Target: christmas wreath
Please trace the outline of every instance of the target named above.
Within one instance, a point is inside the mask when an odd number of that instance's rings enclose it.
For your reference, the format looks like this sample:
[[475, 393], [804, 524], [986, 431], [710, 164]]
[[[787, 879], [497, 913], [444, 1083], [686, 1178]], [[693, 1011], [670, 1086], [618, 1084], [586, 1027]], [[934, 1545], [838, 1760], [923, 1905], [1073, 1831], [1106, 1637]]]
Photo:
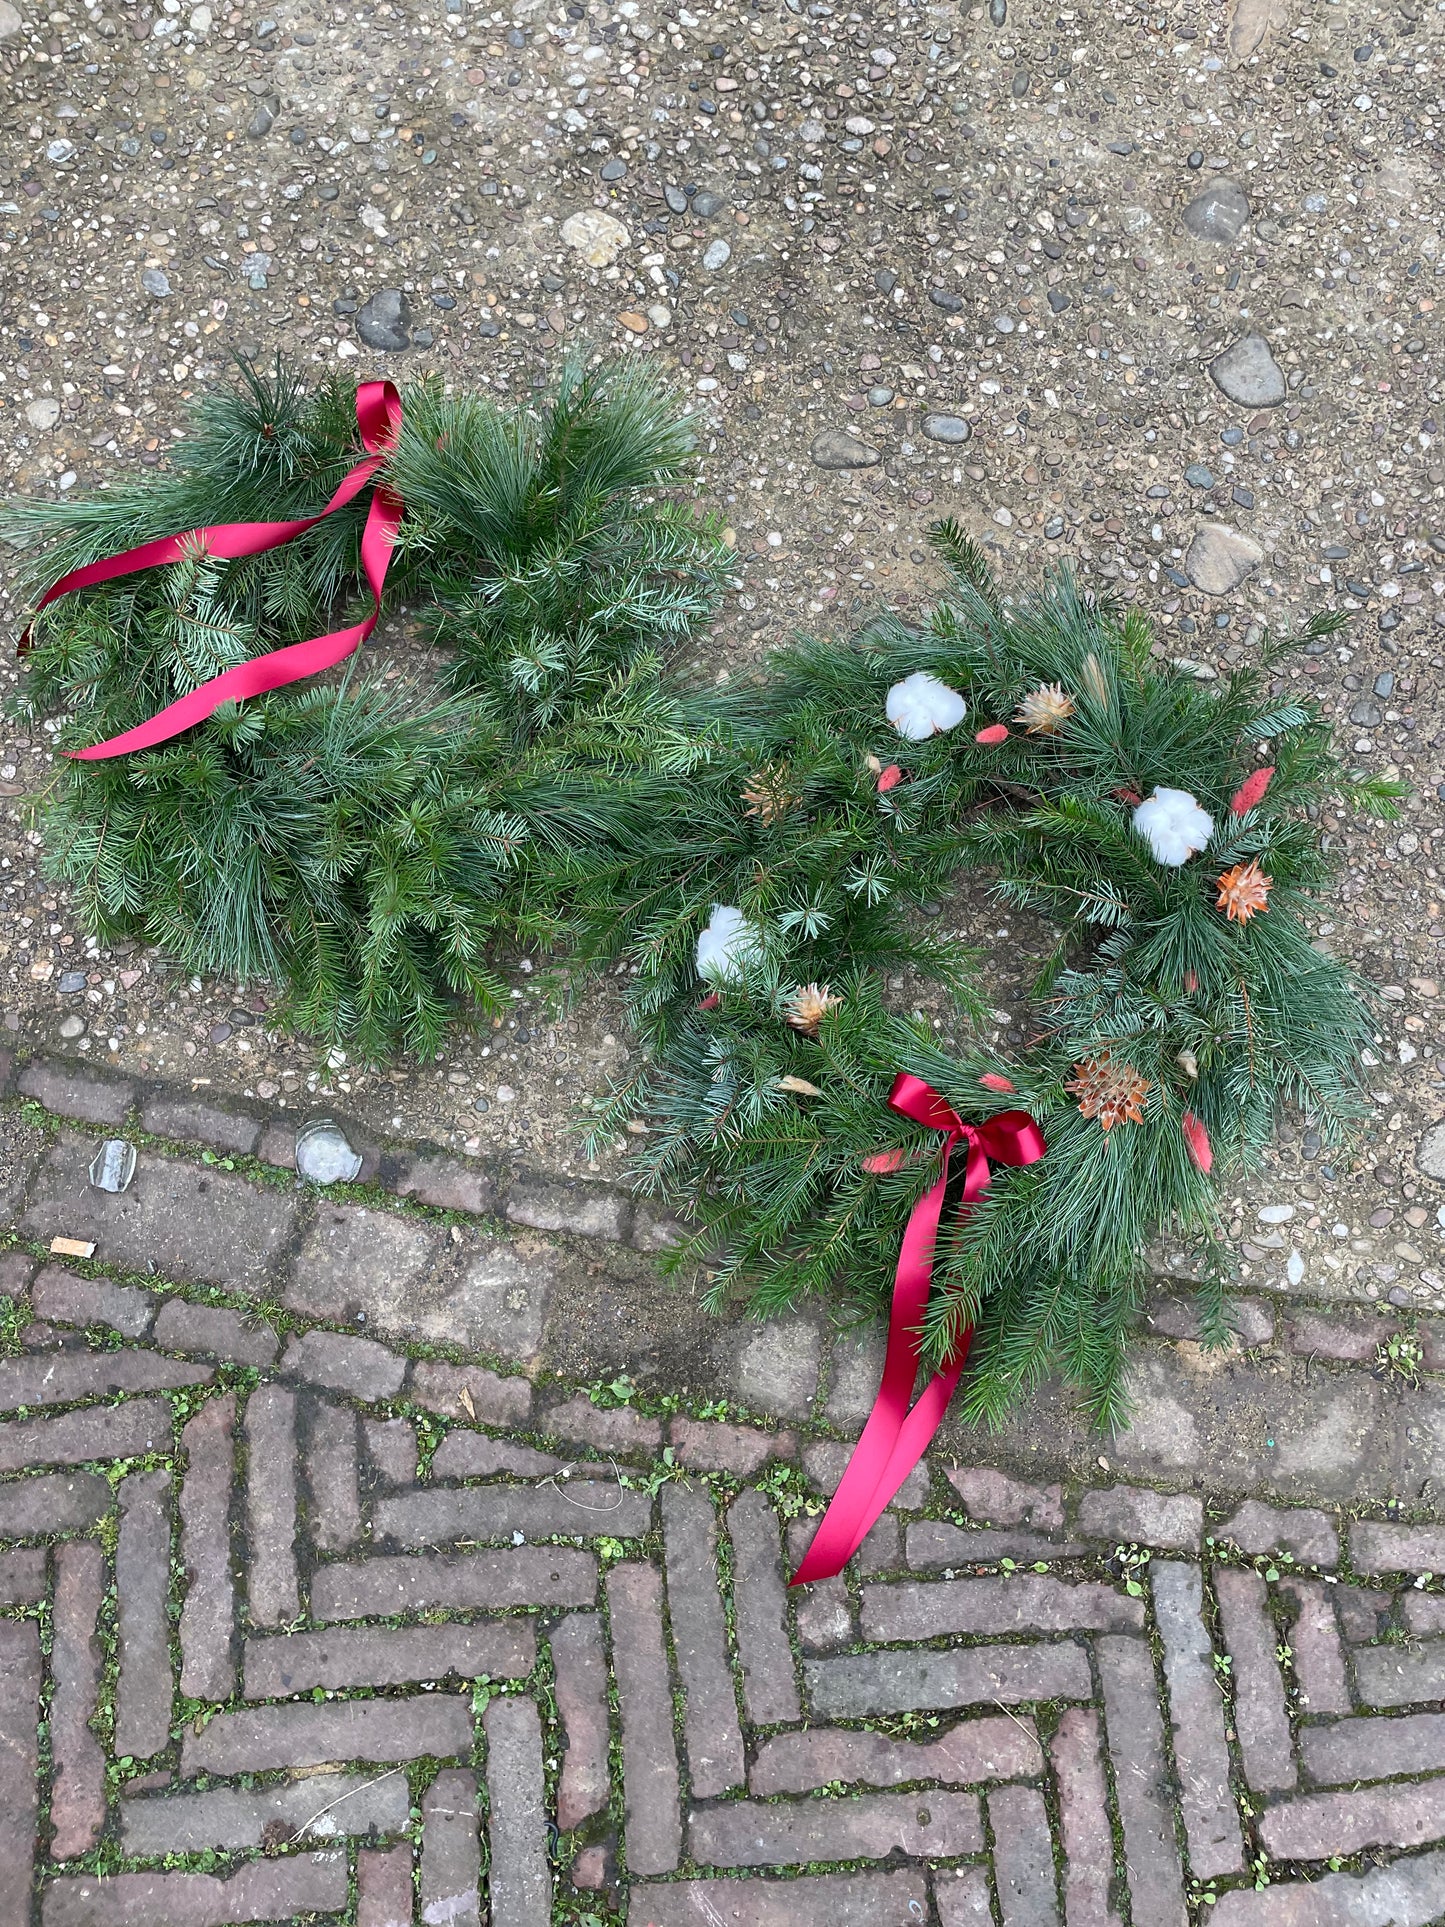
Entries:
[[[280, 365], [206, 398], [167, 471], [81, 499], [11, 501], [0, 515], [0, 536], [22, 549], [21, 593], [52, 587], [35, 621], [19, 702], [30, 715], [51, 719], [62, 758], [41, 809], [51, 870], [72, 887], [84, 923], [102, 941], [129, 934], [166, 947], [194, 971], [277, 981], [298, 1027], [369, 1054], [434, 1051], [450, 1021], [506, 997], [487, 953], [498, 938], [549, 945], [558, 935], [555, 913], [532, 899], [527, 857], [535, 849], [570, 864], [605, 835], [607, 802], [584, 772], [572, 778], [536, 750], [540, 729], [634, 658], [677, 643], [712, 614], [733, 561], [711, 524], [661, 491], [689, 480], [691, 435], [659, 388], [634, 371], [568, 365], [554, 394], [517, 409], [423, 384], [404, 391], [365, 449], [358, 447], [358, 394], [336, 381], [310, 396]], [[274, 688], [274, 663], [308, 650], [301, 672], [316, 667], [318, 644], [292, 644], [347, 608], [380, 518], [391, 591], [425, 607], [431, 644], [393, 662], [352, 656], [375, 616], [318, 641], [345, 673]], [[361, 470], [371, 496], [336, 497]], [[153, 746], [122, 750], [167, 717]]]
[[[889, 1356], [879, 1402], [804, 1573], [837, 1569], [922, 1449], [968, 1361], [965, 1415], [995, 1423], [1049, 1371], [1062, 1371], [1102, 1423], [1124, 1416], [1124, 1341], [1140, 1307], [1147, 1244], [1165, 1226], [1199, 1242], [1206, 1335], [1223, 1336], [1226, 1261], [1216, 1235], [1215, 1164], [1248, 1165], [1288, 1107], [1336, 1137], [1364, 1113], [1358, 1066], [1373, 1032], [1365, 987], [1311, 940], [1305, 917], [1330, 875], [1317, 818], [1330, 801], [1393, 813], [1393, 786], [1346, 775], [1318, 712], [1270, 679], [1287, 645], [1265, 638], [1257, 667], [1214, 680], [1155, 657], [1148, 623], [1060, 576], [1009, 600], [957, 524], [934, 530], [949, 587], [924, 625], [883, 615], [851, 642], [797, 641], [746, 677], [700, 688], [668, 664], [715, 610], [732, 562], [718, 529], [673, 495], [688, 476], [692, 437], [663, 394], [636, 372], [571, 365], [552, 396], [515, 409], [429, 387], [302, 390], [282, 369], [208, 401], [168, 472], [79, 502], [10, 504], [0, 534], [26, 547], [26, 589], [64, 573], [42, 598], [22, 698], [68, 753], [42, 806], [50, 860], [97, 936], [142, 935], [201, 970], [281, 981], [298, 1025], [369, 1052], [433, 1049], [451, 1017], [503, 995], [488, 954], [499, 938], [547, 947], [572, 975], [618, 972], [647, 1050], [589, 1121], [593, 1143], [633, 1142], [635, 1184], [693, 1221], [669, 1266], [708, 1266], [713, 1303], [775, 1312], [813, 1293], [865, 1305], [893, 1292]], [[943, 1050], [932, 1024], [899, 1013], [887, 988], [930, 981], [965, 1018], [980, 1015], [967, 948], [932, 903], [965, 866], [988, 872], [1001, 899], [1057, 924], [1057, 943], [1033, 990], [1034, 1037], [1014, 1058]], [[400, 662], [348, 663], [377, 620], [384, 581], [422, 608], [425, 635]], [[363, 578], [373, 612], [334, 634], [282, 644], [341, 612]], [[1329, 634], [1344, 618], [1323, 614], [1295, 642]]]

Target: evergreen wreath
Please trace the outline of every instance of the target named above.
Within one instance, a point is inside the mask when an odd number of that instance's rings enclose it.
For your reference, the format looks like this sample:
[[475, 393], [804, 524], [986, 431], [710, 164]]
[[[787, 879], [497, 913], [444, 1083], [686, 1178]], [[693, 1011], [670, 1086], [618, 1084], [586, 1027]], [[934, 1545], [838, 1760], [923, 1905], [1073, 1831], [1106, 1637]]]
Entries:
[[[1059, 942], [1033, 990], [1037, 1037], [1015, 1060], [941, 1052], [928, 1025], [890, 1013], [864, 958], [753, 947], [712, 971], [660, 1055], [612, 1093], [591, 1126], [598, 1146], [630, 1121], [640, 1140], [633, 1167], [637, 1188], [688, 1213], [697, 1227], [664, 1261], [672, 1270], [707, 1264], [713, 1302], [773, 1313], [813, 1293], [874, 1309], [886, 1297], [908, 1214], [937, 1171], [939, 1135], [897, 1118], [886, 1102], [898, 1072], [920, 1076], [969, 1122], [1023, 1107], [1041, 1126], [1048, 1154], [1026, 1169], [1001, 1169], [967, 1215], [945, 1209], [924, 1333], [924, 1361], [941, 1366], [973, 1329], [963, 1414], [995, 1424], [1051, 1370], [1059, 1370], [1102, 1424], [1125, 1417], [1125, 1336], [1141, 1310], [1147, 1245], [1165, 1227], [1200, 1244], [1205, 1337], [1222, 1341], [1228, 1260], [1218, 1236], [1215, 1164], [1236, 1169], [1258, 1159], [1283, 1108], [1305, 1112], [1330, 1142], [1366, 1114], [1359, 1054], [1374, 1038], [1367, 987], [1312, 942], [1302, 918], [1331, 875], [1316, 822], [1327, 800], [1393, 815], [1397, 786], [1344, 773], [1313, 705], [1269, 695], [1267, 676], [1289, 645], [1265, 638], [1260, 666], [1208, 684], [1153, 659], [1144, 619], [1083, 594], [1067, 574], [1013, 603], [1001, 598], [976, 547], [951, 523], [934, 532], [952, 574], [948, 593], [921, 631], [886, 617], [843, 652], [807, 642], [781, 654], [756, 692], [782, 718], [819, 688], [841, 741], [892, 749], [890, 800], [942, 793], [951, 860], [992, 870], [1000, 899], [1058, 921]], [[800, 797], [791, 824], [796, 849], [812, 848], [815, 821]], [[1344, 618], [1322, 614], [1296, 640], [1332, 633]], [[888, 714], [917, 727], [919, 740], [889, 740]], [[896, 694], [904, 665], [913, 679], [909, 709]]]
[[[691, 435], [657, 386], [632, 369], [589, 370], [570, 363], [553, 395], [516, 409], [423, 384], [405, 391], [403, 436], [382, 475], [407, 501], [391, 583], [442, 616], [439, 639], [456, 653], [366, 666], [221, 709], [203, 726], [159, 748], [105, 762], [60, 761], [41, 807], [50, 872], [73, 887], [82, 921], [102, 941], [128, 934], [165, 947], [194, 971], [277, 981], [298, 1027], [373, 1057], [400, 1048], [430, 1055], [455, 1017], [500, 1008], [506, 993], [487, 956], [497, 938], [548, 946], [560, 933], [554, 911], [532, 905], [526, 853], [584, 852], [606, 834], [607, 799], [590, 779], [554, 769], [532, 742], [567, 688], [574, 702], [630, 656], [689, 635], [714, 609], [733, 560], [710, 524], [659, 491], [689, 480]], [[57, 719], [56, 748], [81, 747], [129, 728], [219, 673], [316, 628], [355, 595], [364, 502], [355, 502], [270, 554], [226, 563], [199, 554], [60, 599], [40, 614], [19, 701], [27, 715]], [[283, 520], [315, 512], [358, 456], [353, 389], [333, 380], [311, 396], [279, 363], [270, 375], [243, 363], [241, 386], [205, 397], [171, 467], [146, 480], [59, 502], [14, 499], [0, 513], [0, 536], [23, 549], [22, 593], [106, 554], [209, 522]], [[490, 702], [461, 693], [489, 682]]]
[[[1288, 1106], [1336, 1138], [1364, 1113], [1359, 1054], [1373, 1035], [1366, 987], [1311, 942], [1303, 917], [1330, 877], [1317, 817], [1328, 800], [1392, 815], [1395, 787], [1346, 774], [1317, 710], [1267, 687], [1283, 646], [1266, 637], [1259, 666], [1207, 684], [1154, 659], [1147, 622], [1059, 576], [1010, 601], [958, 525], [934, 530], [949, 588], [922, 626], [885, 614], [849, 643], [800, 640], [742, 679], [700, 688], [668, 663], [713, 614], [733, 564], [716, 525], [667, 492], [689, 481], [692, 435], [665, 395], [637, 371], [570, 363], [552, 395], [515, 408], [422, 384], [404, 394], [402, 430], [378, 477], [406, 503], [390, 583], [423, 609], [429, 648], [221, 709], [186, 736], [129, 758], [61, 764], [41, 805], [49, 860], [96, 936], [140, 935], [201, 971], [277, 980], [298, 1026], [371, 1055], [435, 1049], [450, 1021], [504, 997], [489, 954], [500, 940], [547, 948], [573, 976], [617, 972], [648, 1051], [589, 1121], [594, 1146], [632, 1135], [635, 1185], [693, 1219], [667, 1266], [709, 1266], [712, 1303], [775, 1312], [811, 1294], [865, 1308], [887, 1293], [905, 1226], [938, 1171], [939, 1134], [888, 1110], [892, 1080], [909, 1072], [972, 1124], [1024, 1108], [1048, 1146], [1040, 1161], [1000, 1171], [970, 1209], [944, 1208], [923, 1332], [925, 1361], [944, 1366], [974, 1331], [964, 1413], [993, 1423], [1058, 1368], [1103, 1423], [1124, 1416], [1124, 1340], [1141, 1304], [1147, 1243], [1166, 1227], [1200, 1242], [1206, 1336], [1223, 1336], [1226, 1257], [1218, 1238], [1214, 1165], [1249, 1165]], [[233, 563], [200, 553], [60, 599], [41, 613], [20, 701], [70, 748], [121, 732], [215, 675], [331, 618], [356, 591], [363, 504], [355, 501], [282, 549]], [[23, 589], [136, 543], [216, 520], [277, 520], [313, 512], [357, 459], [352, 391], [334, 382], [310, 396], [280, 365], [206, 401], [168, 471], [85, 501], [9, 503], [0, 535], [24, 549]], [[991, 872], [1002, 900], [1056, 921], [1059, 940], [1033, 991], [1036, 1035], [1015, 1060], [943, 1051], [929, 1026], [889, 1008], [884, 977], [899, 970], [939, 984], [964, 1015], [979, 1015], [965, 943], [918, 912], [970, 864]], [[1297, 640], [1328, 634], [1344, 618], [1322, 615]]]

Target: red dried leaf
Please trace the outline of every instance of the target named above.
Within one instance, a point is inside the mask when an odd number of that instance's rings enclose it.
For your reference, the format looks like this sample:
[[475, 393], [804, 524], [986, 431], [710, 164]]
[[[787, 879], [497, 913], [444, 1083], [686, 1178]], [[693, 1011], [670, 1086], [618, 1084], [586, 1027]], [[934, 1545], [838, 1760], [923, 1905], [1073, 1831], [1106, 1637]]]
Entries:
[[862, 1162], [862, 1169], [871, 1174], [889, 1174], [900, 1169], [905, 1160], [906, 1153], [900, 1148], [868, 1155]]

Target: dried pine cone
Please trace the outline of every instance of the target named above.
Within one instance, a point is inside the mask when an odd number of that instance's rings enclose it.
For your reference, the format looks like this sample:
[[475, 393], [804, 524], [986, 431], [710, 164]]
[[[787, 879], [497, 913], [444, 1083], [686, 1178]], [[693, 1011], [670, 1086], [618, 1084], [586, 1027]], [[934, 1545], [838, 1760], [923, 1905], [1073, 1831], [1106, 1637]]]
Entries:
[[1074, 1065], [1076, 1076], [1063, 1087], [1079, 1099], [1079, 1110], [1085, 1118], [1097, 1117], [1104, 1132], [1121, 1121], [1143, 1122], [1142, 1105], [1152, 1084], [1131, 1065], [1115, 1063], [1110, 1052], [1105, 1052], [1095, 1059], [1088, 1059]]
[[1220, 875], [1217, 880], [1219, 888], [1217, 908], [1225, 911], [1229, 920], [1247, 923], [1255, 913], [1267, 911], [1272, 879], [1261, 871], [1257, 860], [1253, 859], [1246, 863], [1239, 865]]
[[1042, 685], [1024, 695], [1019, 704], [1014, 720], [1030, 734], [1056, 734], [1075, 710], [1074, 701], [1058, 683]]
[[757, 818], [766, 825], [771, 825], [789, 812], [801, 799], [788, 785], [788, 771], [785, 764], [767, 764], [752, 774], [742, 791], [746, 815]]
[[841, 997], [831, 992], [829, 986], [812, 983], [798, 988], [789, 999], [785, 1009], [786, 1019], [790, 1026], [809, 1035], [815, 1036], [826, 1013], [841, 1003]]

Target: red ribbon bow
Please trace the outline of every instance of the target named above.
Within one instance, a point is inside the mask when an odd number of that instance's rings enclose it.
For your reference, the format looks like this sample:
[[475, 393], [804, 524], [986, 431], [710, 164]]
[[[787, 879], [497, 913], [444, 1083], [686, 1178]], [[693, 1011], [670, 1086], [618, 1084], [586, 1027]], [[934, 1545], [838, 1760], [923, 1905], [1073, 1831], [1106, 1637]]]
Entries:
[[875, 1404], [820, 1526], [791, 1583], [797, 1585], [840, 1573], [923, 1454], [941, 1422], [967, 1358], [973, 1328], [965, 1329], [945, 1366], [935, 1374], [909, 1410], [921, 1355], [921, 1325], [932, 1282], [934, 1250], [947, 1186], [951, 1153], [961, 1138], [969, 1147], [960, 1216], [972, 1207], [991, 1183], [991, 1162], [1024, 1167], [1044, 1157], [1046, 1145], [1036, 1121], [1023, 1110], [1004, 1111], [981, 1125], [968, 1125], [926, 1081], [905, 1072], [896, 1078], [888, 1102], [901, 1115], [945, 1133], [938, 1178], [916, 1203], [904, 1233], [896, 1275], [882, 1383]]
[[[383, 584], [404, 510], [400, 497], [383, 485], [372, 496], [361, 544], [361, 562], [374, 601], [371, 616], [349, 628], [274, 650], [222, 672], [132, 729], [102, 743], [67, 754], [82, 760], [104, 759], [156, 746], [209, 717], [222, 702], [248, 699], [331, 668], [360, 646], [379, 620]], [[67, 592], [179, 560], [199, 550], [223, 560], [239, 559], [283, 546], [350, 502], [368, 483], [394, 446], [402, 424], [401, 399], [392, 381], [360, 384], [356, 399], [357, 422], [367, 458], [353, 466], [320, 514], [293, 521], [211, 525], [155, 540], [72, 571], [53, 584], [38, 604], [36, 613]]]

